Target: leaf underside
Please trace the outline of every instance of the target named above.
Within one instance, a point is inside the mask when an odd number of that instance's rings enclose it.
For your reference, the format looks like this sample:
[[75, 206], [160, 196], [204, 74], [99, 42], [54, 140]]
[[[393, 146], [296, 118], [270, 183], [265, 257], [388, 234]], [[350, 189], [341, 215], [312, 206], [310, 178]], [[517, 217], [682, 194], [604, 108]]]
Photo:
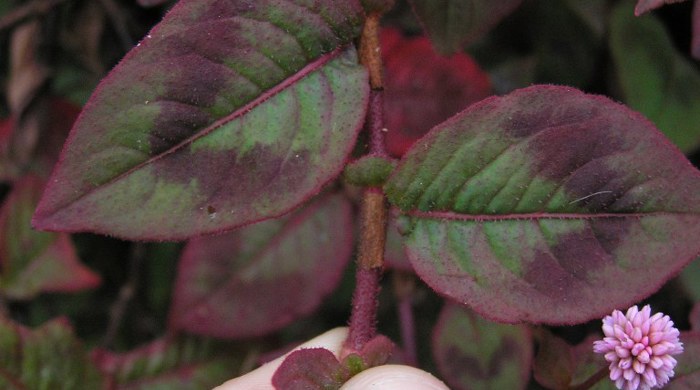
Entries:
[[642, 116], [603, 97], [588, 95], [568, 87], [534, 86], [504, 96], [485, 99], [431, 131], [407, 153], [384, 188], [391, 203], [403, 211], [410, 227], [405, 238], [408, 256], [419, 276], [437, 291], [471, 307], [484, 316], [498, 321], [567, 324], [588, 321], [651, 294], [700, 253], [700, 173]]
[[285, 217], [255, 224], [224, 235], [198, 238], [190, 241], [184, 250], [180, 264], [170, 316], [172, 328], [199, 334], [229, 338], [240, 338], [262, 335], [280, 328], [315, 309], [326, 295], [336, 287], [352, 253], [353, 233], [351, 205], [342, 195], [325, 195], [299, 211]]
[[457, 390], [498, 389], [524, 389], [527, 385], [533, 356], [531, 335], [527, 327], [520, 325], [495, 324], [485, 320], [472, 312], [453, 304], [449, 304], [444, 307], [433, 333], [433, 352], [438, 368], [451, 389]]
[[152, 240], [175, 240], [205, 233], [218, 232], [285, 213], [320, 191], [321, 186], [338, 175], [362, 125], [368, 94], [366, 70], [358, 64], [351, 40], [358, 35], [364, 13], [358, 1], [276, 1], [184, 0], [179, 2], [136, 48], [100, 83], [73, 129], [33, 220], [35, 227], [50, 230], [98, 232], [131, 239]]

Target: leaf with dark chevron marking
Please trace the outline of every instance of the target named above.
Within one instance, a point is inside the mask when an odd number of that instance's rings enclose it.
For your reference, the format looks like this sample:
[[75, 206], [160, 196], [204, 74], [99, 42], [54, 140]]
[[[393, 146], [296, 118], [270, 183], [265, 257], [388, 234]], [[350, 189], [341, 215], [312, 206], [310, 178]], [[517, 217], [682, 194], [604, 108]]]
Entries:
[[324, 195], [297, 211], [281, 218], [266, 221], [239, 229], [228, 234], [196, 238], [189, 241], [183, 252], [178, 271], [170, 314], [170, 328], [199, 334], [225, 338], [242, 338], [262, 335], [277, 330], [316, 309], [326, 295], [335, 289], [352, 254], [353, 242], [352, 205], [342, 195]]
[[417, 274], [437, 291], [471, 307], [488, 318], [505, 322], [527, 321], [536, 323], [571, 324], [587, 321], [648, 296], [700, 254], [700, 173], [648, 120], [620, 104], [567, 87], [533, 86], [502, 97], [490, 98], [476, 104], [431, 131], [408, 152], [384, 187], [391, 203], [402, 209], [407, 252]]
[[362, 126], [369, 92], [366, 71], [359, 65], [351, 42], [359, 33], [364, 16], [360, 1], [245, 0], [182, 0], [98, 86], [72, 131], [33, 220], [36, 228], [66, 231], [91, 231], [131, 239], [170, 240], [221, 231], [284, 214], [320, 191], [321, 187], [339, 174]]

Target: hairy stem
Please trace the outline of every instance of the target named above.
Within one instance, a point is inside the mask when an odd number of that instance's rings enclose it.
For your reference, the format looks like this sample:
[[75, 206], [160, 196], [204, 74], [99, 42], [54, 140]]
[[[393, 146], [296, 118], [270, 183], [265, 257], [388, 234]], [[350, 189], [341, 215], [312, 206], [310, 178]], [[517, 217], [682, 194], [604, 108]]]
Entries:
[[[348, 349], [359, 350], [376, 335], [376, 320], [380, 282], [384, 261], [384, 249], [386, 240], [387, 208], [385, 196], [379, 186], [365, 189], [361, 209], [361, 228], [358, 249], [356, 283], [353, 299], [348, 338], [345, 344]], [[370, 105], [366, 124], [370, 135], [370, 154], [383, 156], [387, 155], [384, 144], [382, 93], [382, 66], [378, 35], [379, 21], [382, 14], [374, 13], [369, 15], [365, 23], [360, 43], [360, 61], [369, 71], [371, 88]]]

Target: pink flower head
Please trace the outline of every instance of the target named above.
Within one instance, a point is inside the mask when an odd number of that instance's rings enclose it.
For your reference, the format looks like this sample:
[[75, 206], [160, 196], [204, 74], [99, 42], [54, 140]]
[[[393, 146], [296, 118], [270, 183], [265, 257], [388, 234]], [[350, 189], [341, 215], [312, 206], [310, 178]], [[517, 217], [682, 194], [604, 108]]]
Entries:
[[675, 327], [669, 316], [659, 313], [650, 316], [651, 310], [649, 305], [644, 306], [640, 312], [636, 305], [628, 309], [626, 316], [619, 310], [613, 311], [612, 315], [604, 317], [602, 329], [605, 335], [604, 340], [594, 341], [594, 353], [604, 353], [605, 358], [610, 364], [610, 379], [614, 381], [617, 388], [623, 390], [646, 390], [663, 387], [674, 374], [673, 370], [677, 362], [672, 356], [683, 352], [683, 346], [679, 339], [679, 331]]

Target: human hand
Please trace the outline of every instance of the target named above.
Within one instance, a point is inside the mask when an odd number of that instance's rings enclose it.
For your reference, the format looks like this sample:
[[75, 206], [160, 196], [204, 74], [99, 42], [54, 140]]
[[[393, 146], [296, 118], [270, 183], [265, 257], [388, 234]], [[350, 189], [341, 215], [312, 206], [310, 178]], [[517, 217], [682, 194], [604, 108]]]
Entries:
[[[449, 390], [445, 384], [430, 374], [414, 367], [399, 365], [384, 365], [365, 370], [352, 378], [342, 386], [340, 390], [363, 390], [367, 389], [388, 390]], [[271, 379], [274, 373], [288, 355], [286, 354], [245, 375], [228, 381], [213, 390], [273, 390]], [[295, 349], [312, 348], [326, 348], [337, 356], [341, 351], [343, 343], [347, 336], [348, 328], [335, 328], [301, 345]]]

